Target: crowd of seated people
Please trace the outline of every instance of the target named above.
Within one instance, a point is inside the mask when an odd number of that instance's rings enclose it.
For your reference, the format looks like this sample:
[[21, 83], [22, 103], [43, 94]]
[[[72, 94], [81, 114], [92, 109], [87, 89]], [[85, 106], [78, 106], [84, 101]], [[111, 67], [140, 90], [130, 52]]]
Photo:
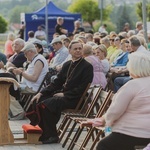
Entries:
[[[113, 31], [108, 34], [108, 32], [100, 33], [101, 32], [89, 33], [85, 33], [81, 26], [80, 22], [76, 20], [75, 25], [75, 29], [73, 33], [65, 32], [58, 33], [54, 33], [53, 38], [49, 44], [44, 37], [44, 39], [37, 39], [33, 31], [29, 31], [28, 36], [28, 43], [19, 38], [15, 38], [14, 34], [9, 34], [8, 39], [5, 45], [5, 49], [4, 54], [0, 52], [0, 73], [11, 73], [18, 82], [20, 82], [20, 93], [28, 92], [31, 93], [36, 93], [41, 83], [47, 72], [51, 73], [49, 81], [50, 84], [56, 84], [60, 85], [65, 80], [61, 81], [59, 80], [61, 83], [57, 83], [60, 74], [66, 74], [63, 68], [65, 63], [72, 61], [72, 56], [78, 57], [77, 62], [82, 58], [90, 64], [93, 68], [93, 79], [91, 83], [93, 85], [99, 84], [105, 89], [106, 85], [110, 83], [107, 83], [109, 77], [111, 78], [111, 82], [110, 90], [113, 90], [114, 93], [118, 93], [120, 90], [125, 89], [127, 82], [131, 83], [130, 81], [135, 79], [128, 69], [127, 64], [129, 60], [131, 53], [136, 56], [135, 52], [136, 53], [144, 53], [148, 55], [150, 53], [146, 42], [144, 38], [144, 34], [141, 26], [141, 22], [137, 23], [135, 30], [130, 30], [117, 33]], [[81, 43], [82, 55], [78, 46], [75, 50], [69, 49], [72, 42], [73, 41], [77, 42], [80, 46]], [[57, 96], [61, 97], [63, 96], [58, 94]], [[42, 140], [46, 141], [45, 140], [42, 136]], [[20, 98], [16, 98], [17, 101]], [[63, 86], [65, 86], [65, 82]]]

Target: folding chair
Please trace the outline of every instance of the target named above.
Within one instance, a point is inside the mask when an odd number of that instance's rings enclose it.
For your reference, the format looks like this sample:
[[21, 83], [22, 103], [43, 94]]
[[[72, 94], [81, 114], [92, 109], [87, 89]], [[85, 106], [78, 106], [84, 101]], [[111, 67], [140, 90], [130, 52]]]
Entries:
[[33, 97], [34, 96], [38, 93], [39, 93], [41, 89], [47, 86], [47, 80], [49, 77], [49, 73], [48, 71], [43, 80], [44, 81], [42, 81], [40, 86], [37, 92], [35, 93], [21, 93], [21, 101], [20, 102], [26, 112], [28, 110], [29, 104], [31, 100]]
[[95, 87], [90, 87], [88, 91], [89, 91], [89, 94], [87, 98], [86, 99], [84, 104], [79, 112], [67, 113], [65, 115], [63, 120], [60, 125], [58, 129], [58, 133], [60, 134], [59, 137], [59, 142], [61, 141], [64, 135], [69, 127], [70, 123], [71, 125], [71, 121], [70, 117], [76, 117], [80, 116], [80, 117], [82, 116], [83, 117], [87, 115], [87, 113], [91, 113], [87, 111], [91, 111], [89, 110], [93, 108], [92, 107], [94, 104], [92, 99], [90, 106], [91, 105], [88, 109], [84, 109], [87, 108], [89, 101], [90, 98], [91, 100], [91, 96], [95, 101], [96, 103], [96, 99], [95, 97], [99, 98], [98, 97], [98, 95], [102, 89], [102, 87], [98, 86], [100, 87], [93, 86]]
[[[93, 113], [93, 111], [96, 111], [95, 106], [98, 101], [101, 108], [101, 105], [103, 105], [103, 101], [104, 102], [106, 98], [108, 98], [111, 92], [107, 92], [102, 90], [96, 95], [95, 99], [93, 99], [93, 103], [91, 105], [91, 109], [89, 106], [89, 109], [87, 111], [86, 116], [82, 117], [83, 116], [77, 117], [70, 117], [70, 120], [73, 121], [74, 121], [74, 122], [64, 142], [62, 145], [62, 147], [64, 147], [68, 141], [69, 140], [71, 140], [71, 136], [73, 132], [74, 128], [75, 130], [76, 125], [80, 123], [80, 121], [86, 120], [86, 119], [90, 117], [94, 118], [93, 114], [91, 117], [91, 113]], [[77, 133], [79, 129], [78, 127], [77, 131]], [[95, 112], [96, 114], [99, 112]], [[73, 139], [72, 140], [73, 142]]]
[[86, 95], [88, 90], [91, 84], [92, 83], [89, 83], [86, 88], [84, 92], [77, 105], [75, 109], [67, 109], [62, 112], [62, 114], [64, 114], [72, 112], [76, 112], [80, 111], [81, 107], [82, 109], [82, 103], [83, 105], [86, 97]]
[[[79, 146], [80, 148], [87, 144], [88, 139], [89, 141], [89, 136], [92, 136], [93, 134], [94, 133], [90, 131], [92, 130], [93, 132], [93, 129], [91, 125], [89, 126], [88, 124], [88, 129], [87, 135], [85, 139], [82, 144], [77, 143], [78, 140], [84, 128], [85, 127], [87, 127], [87, 126], [80, 126], [83, 120], [84, 121], [88, 119], [89, 118], [76, 118], [74, 119], [75, 123], [75, 124], [79, 124], [78, 128], [74, 136], [73, 137], [69, 146], [68, 149], [71, 150], [73, 149], [75, 145]], [[111, 98], [110, 100], [112, 93], [110, 90], [105, 98], [105, 99], [100, 107], [98, 112], [96, 116], [94, 117], [98, 118], [96, 117], [101, 117], [105, 112], [109, 106], [109, 105], [111, 101]]]
[[107, 91], [111, 90], [112, 88], [112, 77], [113, 73], [109, 72], [106, 74], [107, 83], [104, 90]]
[[[104, 136], [104, 131], [105, 127], [92, 127], [90, 124], [90, 128], [88, 132], [81, 145], [80, 146], [79, 150], [85, 150], [88, 143], [94, 132], [95, 130], [96, 132], [96, 136], [93, 141], [89, 148], [87, 149], [93, 150], [96, 144], [99, 140], [100, 136]], [[110, 104], [111, 104], [112, 98], [114, 94], [111, 94], [109, 98], [110, 99], [107, 99], [103, 105], [103, 108], [99, 110], [99, 112], [97, 116], [97, 117], [101, 117], [104, 113], [105, 112], [106, 112]], [[87, 126], [86, 125], [84, 126], [83, 127], [83, 128]], [[89, 125], [88, 126], [89, 128]]]
[[[59, 136], [59, 142], [61, 141], [63, 137], [66, 130], [66, 126], [69, 126], [70, 123], [68, 121], [68, 115], [83, 114], [85, 112], [85, 108], [86, 108], [88, 102], [87, 101], [90, 95], [89, 93], [88, 97], [86, 96], [87, 92], [87, 91], [91, 90], [92, 91], [94, 87], [90, 88], [90, 84], [89, 84], [86, 89], [81, 98], [76, 108], [74, 109], [69, 109], [68, 111], [68, 109], [61, 113], [65, 116], [64, 117], [58, 128], [58, 131], [57, 129]], [[88, 98], [85, 98], [86, 97]]]

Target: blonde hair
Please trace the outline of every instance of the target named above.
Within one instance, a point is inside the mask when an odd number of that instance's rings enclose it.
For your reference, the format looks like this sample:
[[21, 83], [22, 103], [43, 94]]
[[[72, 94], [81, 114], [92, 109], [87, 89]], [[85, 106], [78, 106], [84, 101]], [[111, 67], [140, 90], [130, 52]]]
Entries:
[[13, 41], [14, 41], [16, 37], [14, 33], [9, 33], [7, 39]]
[[131, 76], [133, 75], [133, 77], [145, 77], [150, 76], [150, 53], [149, 56], [146, 52], [146, 54], [141, 52], [134, 52], [129, 55], [129, 60], [127, 64], [127, 67]]
[[107, 56], [107, 49], [105, 45], [103, 44], [102, 44], [97, 47], [103, 52], [105, 57]]

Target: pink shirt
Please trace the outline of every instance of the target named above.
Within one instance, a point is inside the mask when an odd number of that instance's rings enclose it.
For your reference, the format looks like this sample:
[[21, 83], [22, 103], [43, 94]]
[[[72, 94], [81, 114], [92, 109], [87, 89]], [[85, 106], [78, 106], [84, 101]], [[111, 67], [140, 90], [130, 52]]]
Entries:
[[7, 57], [7, 58], [12, 55], [14, 54], [14, 52], [12, 48], [12, 42], [14, 41], [8, 40], [7, 40], [5, 44], [5, 49], [4, 53]]
[[113, 97], [113, 101], [107, 112], [105, 116], [106, 124], [107, 125], [112, 127], [112, 131], [115, 132], [121, 133], [132, 136], [144, 138], [150, 138], [150, 77], [145, 77], [141, 78], [138, 78], [131, 80], [128, 82], [121, 88], [119, 90]]

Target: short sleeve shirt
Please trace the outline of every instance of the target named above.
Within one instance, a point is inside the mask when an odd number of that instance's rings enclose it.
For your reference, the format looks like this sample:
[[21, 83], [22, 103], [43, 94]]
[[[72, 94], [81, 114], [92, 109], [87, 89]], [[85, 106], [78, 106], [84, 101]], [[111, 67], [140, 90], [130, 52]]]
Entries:
[[25, 57], [23, 52], [19, 52], [21, 53], [14, 55], [13, 59], [11, 63], [13, 64], [18, 68], [19, 67], [23, 67], [23, 63], [28, 60], [25, 58], [27, 57]]
[[62, 29], [64, 28], [60, 25], [58, 23], [55, 27], [55, 32], [59, 34], [60, 35], [64, 34], [62, 33], [61, 30]]

